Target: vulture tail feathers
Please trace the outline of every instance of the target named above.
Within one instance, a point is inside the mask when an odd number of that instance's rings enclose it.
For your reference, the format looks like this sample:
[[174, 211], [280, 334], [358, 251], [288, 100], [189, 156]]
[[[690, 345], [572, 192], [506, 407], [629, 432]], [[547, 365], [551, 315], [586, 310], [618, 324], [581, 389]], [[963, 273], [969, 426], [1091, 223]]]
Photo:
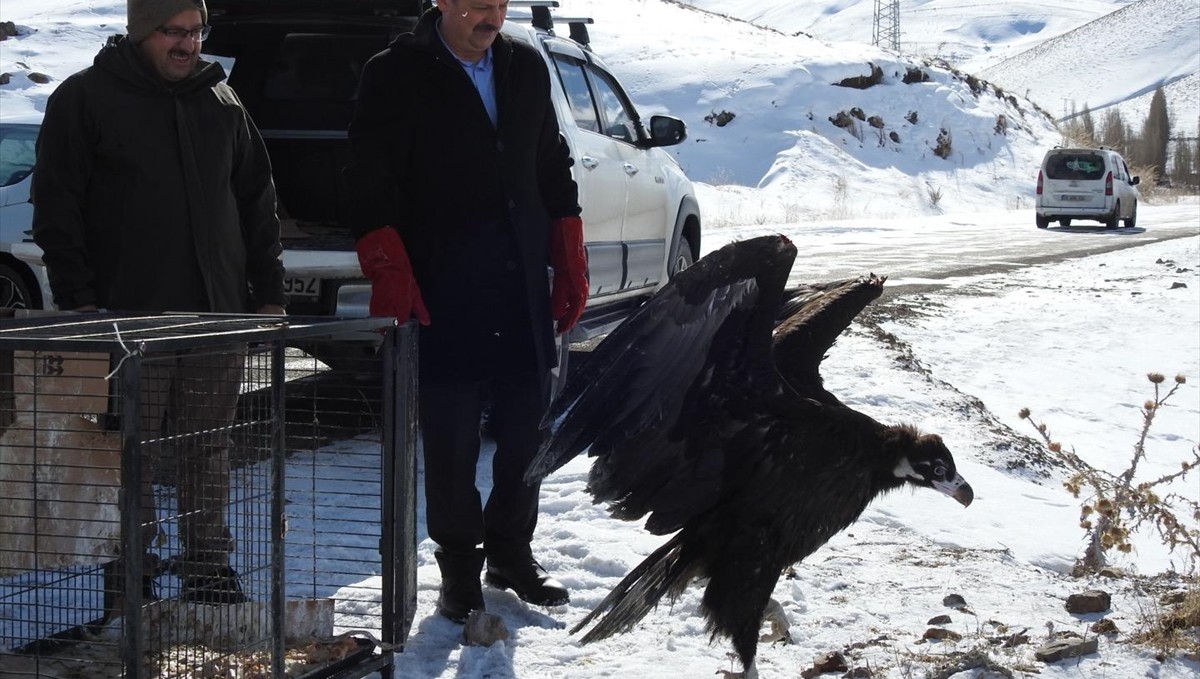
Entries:
[[664, 595], [670, 594], [674, 596], [683, 590], [692, 577], [692, 569], [683, 554], [684, 545], [683, 531], [677, 534], [640, 563], [579, 623], [570, 631], [573, 635], [598, 618], [600, 619], [581, 639], [582, 644], [598, 641], [620, 633], [628, 632], [651, 611], [655, 608]]

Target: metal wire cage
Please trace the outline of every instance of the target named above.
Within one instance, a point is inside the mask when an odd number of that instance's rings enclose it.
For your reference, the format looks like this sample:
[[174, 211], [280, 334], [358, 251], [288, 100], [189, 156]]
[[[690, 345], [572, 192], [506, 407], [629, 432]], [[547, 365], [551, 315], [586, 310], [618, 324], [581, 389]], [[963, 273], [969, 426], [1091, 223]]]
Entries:
[[[90, 314], [41, 316], [0, 322], [0, 677], [130, 677], [359, 677], [376, 672], [390, 677], [393, 653], [401, 652], [415, 613], [415, 332], [389, 320], [169, 314], [146, 316]], [[382, 339], [379, 351], [332, 368], [295, 347], [320, 345], [348, 337]]]

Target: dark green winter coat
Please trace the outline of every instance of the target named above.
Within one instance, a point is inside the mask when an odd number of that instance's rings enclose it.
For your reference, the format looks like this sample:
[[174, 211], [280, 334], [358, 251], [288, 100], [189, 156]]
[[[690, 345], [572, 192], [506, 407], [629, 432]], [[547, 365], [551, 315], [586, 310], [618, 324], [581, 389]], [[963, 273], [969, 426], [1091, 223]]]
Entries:
[[462, 66], [441, 41], [435, 25], [441, 13], [434, 8], [423, 15], [413, 33], [404, 34], [366, 64], [360, 80], [355, 116], [349, 130], [352, 161], [345, 174], [351, 199], [351, 227], [357, 237], [389, 225], [401, 233], [432, 323], [421, 328], [419, 353], [423, 377], [477, 378], [552, 367], [555, 363], [553, 324], [549, 313], [548, 242], [551, 219], [579, 215], [578, 191], [570, 170], [573, 161], [560, 132], [551, 99], [549, 75], [543, 58], [532, 48], [500, 34], [491, 46], [499, 123], [494, 127], [474, 86]]
[[101, 49], [92, 66], [67, 78], [49, 98], [38, 142], [33, 189], [33, 236], [43, 251], [55, 304], [67, 310], [94, 303], [99, 308], [124, 311], [208, 311], [228, 313], [251, 313], [264, 304], [285, 304], [275, 192], [266, 150], [258, 132], [234, 92], [223, 82], [224, 72], [219, 65], [203, 62], [193, 75], [175, 84], [160, 79], [125, 36], [115, 36]]

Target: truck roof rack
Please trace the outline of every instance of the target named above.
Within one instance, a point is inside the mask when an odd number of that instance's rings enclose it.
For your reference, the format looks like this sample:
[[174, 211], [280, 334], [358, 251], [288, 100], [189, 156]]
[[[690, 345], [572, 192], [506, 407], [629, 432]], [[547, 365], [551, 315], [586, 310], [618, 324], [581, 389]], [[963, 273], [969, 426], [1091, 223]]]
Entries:
[[591, 17], [552, 17], [550, 9], [557, 9], [560, 5], [559, 0], [510, 0], [509, 8], [515, 7], [530, 10], [530, 17], [508, 17], [512, 20], [529, 20], [533, 27], [554, 34], [554, 23], [566, 23], [569, 28], [569, 36], [572, 40], [585, 47], [589, 47], [590, 37], [586, 26], [595, 22]]
[[536, 28], [542, 29], [548, 31], [552, 31], [553, 27], [553, 21], [550, 17], [550, 8], [557, 8], [561, 5], [558, 0], [510, 0], [509, 4], [509, 8], [525, 8], [530, 9], [532, 16], [532, 25]]

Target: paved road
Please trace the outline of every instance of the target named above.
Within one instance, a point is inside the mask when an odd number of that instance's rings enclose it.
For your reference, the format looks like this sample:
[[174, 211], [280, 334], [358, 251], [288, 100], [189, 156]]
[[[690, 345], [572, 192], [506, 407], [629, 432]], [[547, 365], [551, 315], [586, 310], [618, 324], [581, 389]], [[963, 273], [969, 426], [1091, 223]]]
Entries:
[[1110, 230], [1087, 222], [1067, 228], [1036, 229], [1031, 210], [921, 218], [853, 220], [822, 223], [786, 224], [711, 229], [705, 232], [703, 251], [712, 251], [731, 240], [771, 233], [783, 233], [794, 241], [800, 251], [789, 283], [793, 284], [849, 277], [871, 272], [889, 276], [889, 287], [934, 285], [947, 278], [1009, 270], [1041, 263], [1097, 254], [1180, 237], [1200, 238], [1200, 204], [1159, 206], [1141, 205], [1138, 228]]

